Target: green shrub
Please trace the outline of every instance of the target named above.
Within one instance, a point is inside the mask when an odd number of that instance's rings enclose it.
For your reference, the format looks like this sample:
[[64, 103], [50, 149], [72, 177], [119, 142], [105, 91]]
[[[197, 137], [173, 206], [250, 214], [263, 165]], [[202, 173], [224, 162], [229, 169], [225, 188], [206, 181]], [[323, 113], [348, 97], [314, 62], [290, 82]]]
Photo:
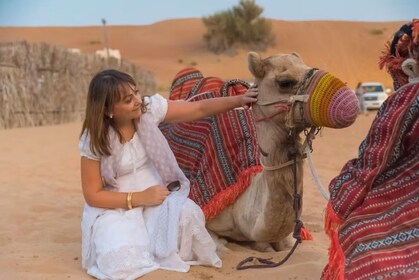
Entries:
[[275, 44], [275, 37], [272, 31], [272, 26], [270, 21], [260, 16], [264, 9], [257, 5], [254, 0], [240, 0], [239, 5], [234, 7], [230, 10], [220, 12], [208, 17], [203, 17], [203, 22], [207, 29], [204, 38], [208, 48], [215, 53], [227, 53], [234, 54], [237, 48], [241, 47], [247, 49], [251, 49], [257, 51], [264, 51], [266, 48]]
[[370, 34], [375, 35], [382, 35], [383, 34], [383, 30], [379, 29], [372, 29], [371, 31], [370, 29]]

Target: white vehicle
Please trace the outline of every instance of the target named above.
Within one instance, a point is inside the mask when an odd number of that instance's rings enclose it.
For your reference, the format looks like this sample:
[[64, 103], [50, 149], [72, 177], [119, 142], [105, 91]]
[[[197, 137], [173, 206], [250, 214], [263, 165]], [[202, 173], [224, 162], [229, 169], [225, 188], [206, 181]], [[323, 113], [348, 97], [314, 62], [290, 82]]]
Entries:
[[361, 86], [364, 92], [363, 97], [365, 109], [376, 109], [380, 108], [383, 103], [387, 98], [388, 96], [382, 83], [374, 82], [365, 82], [361, 84]]

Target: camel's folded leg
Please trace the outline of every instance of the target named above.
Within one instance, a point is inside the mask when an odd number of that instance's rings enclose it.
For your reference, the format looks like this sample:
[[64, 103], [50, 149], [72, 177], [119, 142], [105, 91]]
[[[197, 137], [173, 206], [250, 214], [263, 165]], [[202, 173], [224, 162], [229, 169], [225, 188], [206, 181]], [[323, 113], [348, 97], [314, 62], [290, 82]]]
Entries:
[[280, 241], [276, 242], [269, 243], [267, 242], [251, 242], [249, 245], [250, 248], [261, 252], [271, 252], [289, 250], [292, 246], [293, 243], [291, 234], [289, 236]]
[[289, 250], [293, 245], [295, 241], [294, 240], [292, 236], [292, 233], [285, 238], [280, 241], [272, 243], [271, 244], [275, 251], [280, 251]]
[[250, 248], [257, 251], [262, 252], [273, 252], [275, 251], [273, 247], [272, 247], [270, 243], [266, 242], [250, 242], [249, 245]]
[[216, 246], [216, 251], [219, 252], [227, 252], [232, 251], [226, 247], [226, 245], [228, 242], [227, 240], [219, 236], [215, 233], [209, 230], [208, 231], [214, 242]]

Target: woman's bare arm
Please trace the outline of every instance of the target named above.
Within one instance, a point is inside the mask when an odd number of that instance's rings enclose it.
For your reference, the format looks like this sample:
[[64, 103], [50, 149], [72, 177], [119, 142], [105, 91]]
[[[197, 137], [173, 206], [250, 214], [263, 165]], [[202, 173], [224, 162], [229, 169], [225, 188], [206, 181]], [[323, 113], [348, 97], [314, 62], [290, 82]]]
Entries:
[[243, 106], [245, 109], [249, 108], [250, 104], [257, 101], [258, 92], [257, 88], [250, 88], [245, 94], [234, 96], [213, 98], [194, 102], [180, 101], [168, 101], [168, 109], [164, 121], [173, 123], [178, 122], [186, 122], [200, 119], [228, 111], [237, 107]]
[[[81, 177], [83, 193], [86, 203], [93, 207], [104, 208], [123, 208], [127, 209], [127, 192], [115, 192], [107, 191], [103, 189], [102, 181], [100, 171], [100, 161], [92, 160], [85, 157], [81, 157]], [[170, 193], [166, 187], [155, 185], [157, 186], [152, 186], [141, 192], [134, 192], [132, 198], [132, 207], [143, 206], [152, 206], [161, 204]]]

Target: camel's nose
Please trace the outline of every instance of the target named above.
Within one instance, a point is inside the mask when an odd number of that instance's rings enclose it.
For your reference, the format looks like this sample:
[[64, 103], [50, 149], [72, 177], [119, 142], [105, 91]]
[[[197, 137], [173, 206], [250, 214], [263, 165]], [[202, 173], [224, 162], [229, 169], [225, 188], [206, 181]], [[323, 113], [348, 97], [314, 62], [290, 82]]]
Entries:
[[354, 92], [350, 89], [340, 80], [329, 73], [321, 70], [318, 70], [313, 76], [307, 88], [307, 94], [309, 95], [309, 99], [305, 107], [305, 118], [307, 122], [319, 127], [342, 128], [347, 127], [354, 123], [359, 111], [359, 104]]

